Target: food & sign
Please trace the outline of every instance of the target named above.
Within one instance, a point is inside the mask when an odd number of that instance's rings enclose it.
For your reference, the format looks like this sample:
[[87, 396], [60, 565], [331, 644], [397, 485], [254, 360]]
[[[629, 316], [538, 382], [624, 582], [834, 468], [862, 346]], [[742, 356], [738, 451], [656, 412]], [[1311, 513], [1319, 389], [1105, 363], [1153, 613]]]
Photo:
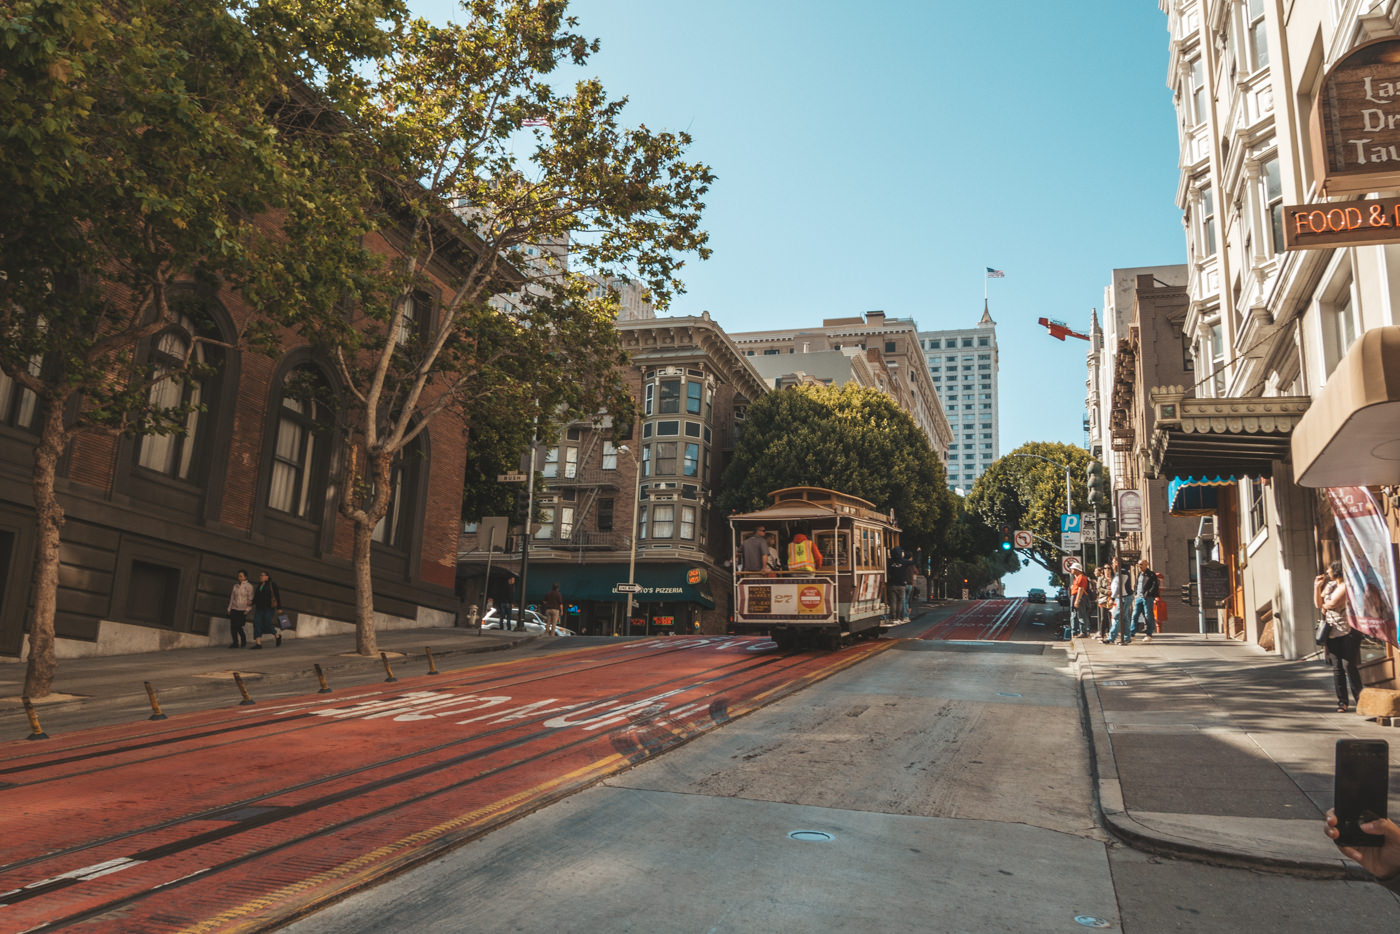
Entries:
[[1285, 250], [1295, 250], [1367, 245], [1400, 241], [1400, 198], [1321, 203], [1309, 205], [1285, 206], [1283, 210], [1284, 246]]

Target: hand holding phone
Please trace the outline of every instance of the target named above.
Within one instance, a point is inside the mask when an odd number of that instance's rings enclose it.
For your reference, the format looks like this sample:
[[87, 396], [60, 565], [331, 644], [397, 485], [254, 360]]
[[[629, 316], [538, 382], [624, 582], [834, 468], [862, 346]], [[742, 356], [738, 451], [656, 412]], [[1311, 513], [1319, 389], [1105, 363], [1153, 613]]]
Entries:
[[1386, 841], [1383, 836], [1360, 831], [1359, 824], [1387, 816], [1389, 759], [1386, 740], [1341, 739], [1337, 741], [1334, 795], [1334, 807], [1339, 835], [1335, 841], [1342, 846], [1380, 846]]

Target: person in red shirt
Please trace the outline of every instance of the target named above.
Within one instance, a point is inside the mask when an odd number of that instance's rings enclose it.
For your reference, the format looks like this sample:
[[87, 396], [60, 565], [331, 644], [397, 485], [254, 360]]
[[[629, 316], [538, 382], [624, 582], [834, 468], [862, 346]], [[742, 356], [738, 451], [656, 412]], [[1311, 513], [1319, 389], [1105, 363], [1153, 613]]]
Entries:
[[1076, 563], [1071, 565], [1072, 581], [1069, 589], [1072, 633], [1077, 636], [1088, 636], [1090, 627], [1089, 614], [1093, 611], [1094, 602], [1091, 596], [1090, 582], [1081, 565]]

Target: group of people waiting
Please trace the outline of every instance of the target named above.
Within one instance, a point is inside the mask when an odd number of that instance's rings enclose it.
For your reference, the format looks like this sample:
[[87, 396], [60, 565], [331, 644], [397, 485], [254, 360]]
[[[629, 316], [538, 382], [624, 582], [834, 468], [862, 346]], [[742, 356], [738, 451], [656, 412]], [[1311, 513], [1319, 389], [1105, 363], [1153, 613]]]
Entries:
[[1105, 644], [1130, 644], [1138, 632], [1143, 633], [1143, 641], [1150, 642], [1157, 629], [1156, 606], [1161, 584], [1159, 575], [1151, 569], [1148, 560], [1144, 557], [1137, 562], [1135, 575], [1130, 561], [1126, 558], [1096, 568], [1092, 580], [1079, 563], [1071, 564], [1072, 581], [1069, 591], [1071, 612], [1070, 632], [1074, 636], [1091, 637], [1097, 624], [1097, 637]]

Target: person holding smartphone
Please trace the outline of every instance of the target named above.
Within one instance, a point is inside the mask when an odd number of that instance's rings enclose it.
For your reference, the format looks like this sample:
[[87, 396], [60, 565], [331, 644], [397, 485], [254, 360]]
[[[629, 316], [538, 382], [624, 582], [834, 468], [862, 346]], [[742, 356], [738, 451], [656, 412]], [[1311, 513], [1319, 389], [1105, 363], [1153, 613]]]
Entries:
[[[1392, 891], [1400, 895], [1400, 827], [1386, 817], [1359, 824], [1363, 832], [1379, 835], [1385, 839], [1380, 846], [1349, 846], [1337, 843], [1339, 851], [1345, 856], [1358, 863], [1375, 877], [1377, 881]], [[1335, 842], [1340, 835], [1336, 810], [1328, 808], [1325, 820], [1325, 834]]]
[[1314, 602], [1327, 624], [1327, 636], [1324, 642], [1326, 659], [1333, 670], [1335, 691], [1338, 703], [1337, 712], [1347, 713], [1350, 697], [1358, 702], [1362, 688], [1359, 666], [1359, 654], [1362, 634], [1351, 627], [1346, 619], [1347, 593], [1341, 561], [1332, 561], [1324, 573], [1315, 577]]

